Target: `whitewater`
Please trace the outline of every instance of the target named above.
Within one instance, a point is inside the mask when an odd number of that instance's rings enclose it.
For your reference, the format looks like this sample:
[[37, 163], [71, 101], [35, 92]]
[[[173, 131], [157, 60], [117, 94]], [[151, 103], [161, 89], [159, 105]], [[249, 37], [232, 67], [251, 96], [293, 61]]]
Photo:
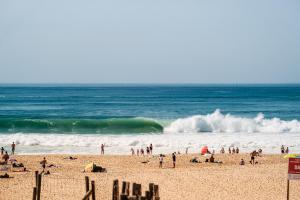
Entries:
[[[198, 153], [202, 146], [208, 145], [210, 149], [215, 150], [217, 153], [221, 147], [229, 148], [230, 147], [239, 147], [242, 152], [248, 152], [257, 149], [262, 148], [265, 153], [279, 153], [281, 145], [289, 146], [292, 153], [300, 152], [300, 122], [297, 120], [283, 120], [276, 118], [266, 119], [262, 113], [258, 113], [256, 117], [252, 118], [240, 117], [229, 114], [224, 114], [218, 109], [212, 113], [204, 115], [199, 115], [173, 120], [169, 120], [169, 122], [163, 121], [165, 126], [161, 132], [135, 133], [131, 134], [127, 132], [115, 134], [87, 134], [35, 133], [10, 133], [0, 134], [0, 145], [9, 144], [15, 141], [18, 147], [19, 154], [38, 154], [42, 153], [51, 154], [99, 154], [100, 148], [100, 144], [104, 143], [106, 146], [106, 152], [110, 154], [130, 154], [130, 148], [138, 149], [144, 148], [151, 143], [154, 145], [155, 153], [185, 152], [187, 148], [189, 153]], [[142, 119], [143, 124], [155, 125], [159, 124], [161, 120], [149, 119]]]

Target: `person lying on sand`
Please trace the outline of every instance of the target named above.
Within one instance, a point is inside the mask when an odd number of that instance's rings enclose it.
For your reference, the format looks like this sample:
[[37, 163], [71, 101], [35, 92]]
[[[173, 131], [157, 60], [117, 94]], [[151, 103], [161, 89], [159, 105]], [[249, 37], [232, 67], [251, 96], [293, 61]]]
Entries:
[[6, 172], [4, 175], [0, 175], [0, 178], [10, 178], [10, 177]]
[[63, 159], [76, 160], [78, 158], [70, 156], [68, 157], [63, 158]]
[[219, 163], [220, 164], [224, 162], [220, 161], [216, 161], [214, 157], [214, 154], [210, 154], [210, 158], [208, 160], [207, 158], [205, 162], [215, 163]]
[[195, 157], [191, 159], [190, 162], [193, 163], [201, 163], [201, 162], [198, 157]]

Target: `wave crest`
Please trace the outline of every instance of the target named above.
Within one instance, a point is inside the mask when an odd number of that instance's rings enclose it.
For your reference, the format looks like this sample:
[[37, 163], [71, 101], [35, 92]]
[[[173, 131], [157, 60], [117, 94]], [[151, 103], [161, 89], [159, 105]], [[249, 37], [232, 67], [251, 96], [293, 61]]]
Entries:
[[228, 114], [223, 115], [218, 108], [216, 111], [210, 114], [204, 115], [197, 115], [185, 118], [181, 118], [176, 120], [164, 129], [164, 132], [169, 133], [194, 133], [205, 132], [224, 133], [228, 132], [232, 133], [235, 132], [245, 132], [249, 133], [260, 132], [271, 132], [275, 133], [292, 132], [300, 132], [300, 122], [297, 120], [285, 121], [278, 118], [265, 119], [263, 114], [259, 113], [255, 118], [251, 118], [239, 117]]

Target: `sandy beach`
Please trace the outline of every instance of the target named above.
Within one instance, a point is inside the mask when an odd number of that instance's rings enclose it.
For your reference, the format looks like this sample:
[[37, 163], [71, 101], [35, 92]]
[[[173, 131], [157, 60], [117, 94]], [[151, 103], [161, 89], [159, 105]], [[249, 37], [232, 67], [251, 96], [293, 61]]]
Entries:
[[[42, 185], [42, 199], [81, 199], [84, 195], [84, 177], [89, 176], [91, 180], [95, 180], [96, 188], [96, 199], [111, 199], [112, 191], [112, 183], [114, 179], [119, 179], [119, 181], [127, 181], [141, 183], [143, 192], [151, 182], [159, 185], [161, 199], [269, 199], [284, 199], [286, 195], [287, 160], [281, 155], [264, 155], [256, 160], [260, 163], [253, 165], [249, 164], [249, 154], [228, 155], [230, 154], [216, 155], [216, 159], [223, 161], [223, 164], [207, 163], [190, 163], [189, 160], [194, 157], [200, 155], [192, 154], [177, 156], [177, 165], [175, 169], [172, 168], [171, 156], [168, 154], [164, 161], [163, 169], [158, 169], [158, 157], [154, 156], [148, 157], [104, 155], [105, 156], [76, 155], [76, 160], [63, 159], [71, 155], [46, 155], [48, 165], [54, 163], [55, 167], [47, 168], [51, 174], [43, 176]], [[0, 200], [13, 199], [31, 199], [33, 184], [34, 186], [34, 170], [42, 170], [39, 162], [43, 159], [43, 155], [27, 155], [25, 156], [14, 156], [17, 160], [25, 165], [30, 172], [12, 172], [8, 173], [14, 178], [6, 179], [0, 179]], [[108, 170], [106, 173], [83, 173], [84, 166], [92, 161]], [[291, 195], [291, 199], [297, 199], [300, 195], [300, 191], [296, 188], [300, 188], [300, 182], [295, 181], [291, 181], [290, 187]], [[238, 163], [242, 157], [246, 160], [246, 165], [241, 167]], [[200, 157], [201, 161], [205, 161], [203, 157]], [[147, 164], [141, 162], [149, 160]]]

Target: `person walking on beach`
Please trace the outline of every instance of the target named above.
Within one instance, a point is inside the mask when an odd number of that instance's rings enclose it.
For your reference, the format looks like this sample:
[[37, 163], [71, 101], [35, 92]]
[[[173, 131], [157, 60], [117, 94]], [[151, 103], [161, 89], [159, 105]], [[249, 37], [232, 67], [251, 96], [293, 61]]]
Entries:
[[153, 147], [152, 143], [151, 142], [149, 149], [150, 149], [150, 153], [152, 156]]
[[289, 152], [289, 148], [287, 146], [285, 152], [287, 155]]
[[175, 168], [176, 164], [176, 154], [174, 153], [172, 154], [173, 168]]
[[140, 151], [141, 152], [141, 156], [144, 156], [144, 149], [142, 147]]
[[4, 149], [5, 148], [1, 147], [1, 155], [5, 154], [4, 153]]
[[251, 158], [250, 162], [253, 166], [255, 164], [255, 160], [256, 152], [254, 151], [251, 153], [250, 154]]
[[285, 153], [285, 149], [283, 145], [281, 147], [281, 153], [284, 154]]
[[146, 149], [147, 155], [151, 154], [150, 153], [150, 148], [148, 146]]
[[16, 146], [14, 142], [13, 142], [11, 146], [12, 150], [12, 155], [14, 155], [15, 149]]
[[47, 161], [45, 157], [44, 157], [42, 161], [39, 163], [41, 164], [43, 169], [42, 172], [44, 172], [46, 167]]
[[223, 154], [225, 153], [225, 151], [224, 147], [222, 147], [220, 153]]
[[160, 154], [159, 159], [159, 168], [162, 168], [163, 162], [163, 156], [164, 155]]
[[236, 152], [235, 148], [233, 146], [232, 153], [233, 154], [237, 153]]
[[240, 148], [236, 147], [236, 154], [239, 154], [239, 149]]
[[139, 156], [140, 152], [139, 153], [139, 149], [137, 149], [137, 156]]
[[133, 148], [131, 148], [132, 157], [133, 156], [135, 155], [135, 152]]
[[105, 145], [103, 144], [101, 144], [101, 155], [104, 155], [104, 149]]
[[231, 154], [231, 148], [230, 146], [228, 150], [229, 154]]

